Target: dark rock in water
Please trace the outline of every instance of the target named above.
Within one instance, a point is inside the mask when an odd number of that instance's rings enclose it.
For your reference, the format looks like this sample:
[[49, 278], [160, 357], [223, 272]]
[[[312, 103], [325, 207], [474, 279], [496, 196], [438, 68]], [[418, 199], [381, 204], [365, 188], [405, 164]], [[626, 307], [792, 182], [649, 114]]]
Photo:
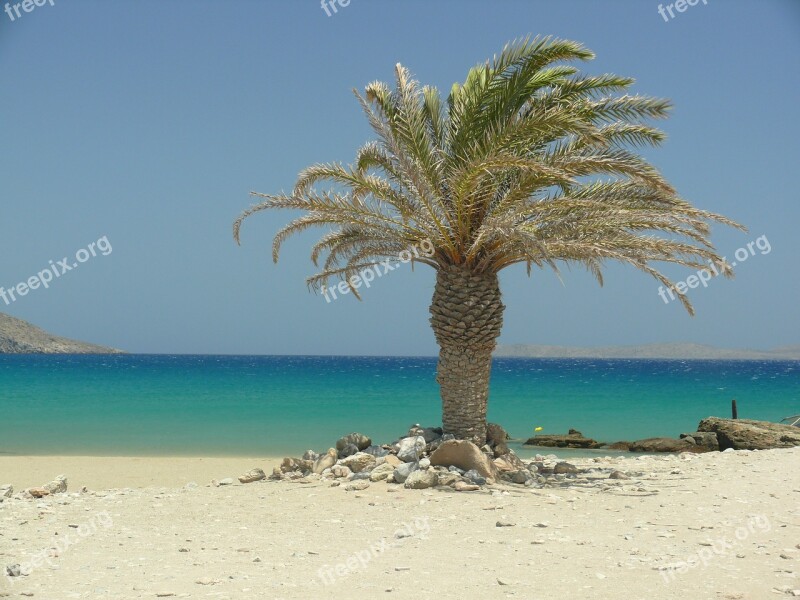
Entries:
[[348, 444], [338, 451], [338, 457], [341, 459], [351, 456], [359, 452], [357, 445], [353, 444]]
[[485, 485], [487, 481], [485, 477], [481, 475], [478, 471], [474, 470], [469, 470], [464, 473], [463, 477], [468, 480], [474, 484], [479, 485]]
[[698, 432], [713, 432], [717, 435], [720, 450], [731, 448], [739, 450], [757, 450], [800, 446], [800, 428], [788, 425], [763, 421], [744, 419], [724, 419], [711, 417], [701, 421], [698, 427]]
[[553, 474], [577, 474], [579, 471], [576, 466], [566, 462], [558, 462], [553, 468]]
[[355, 445], [358, 452], [372, 445], [372, 441], [369, 437], [357, 432], [353, 432], [339, 439], [336, 443], [336, 449], [340, 452], [350, 445]]
[[524, 445], [540, 446], [545, 447], [576, 448], [592, 449], [601, 447], [602, 443], [590, 438], [586, 438], [578, 431], [571, 429], [567, 435], [537, 435], [527, 440]]
[[720, 449], [717, 434], [713, 432], [695, 432], [691, 433], [681, 433], [680, 438], [711, 451], [717, 451]]
[[606, 445], [604, 448], [609, 450], [630, 451], [631, 442], [625, 441], [619, 441], [614, 443]]
[[631, 443], [630, 448], [630, 452], [665, 452], [669, 453], [690, 452], [698, 453], [708, 451], [704, 448], [696, 445], [685, 440], [669, 438], [647, 438], [649, 439], [639, 440]]

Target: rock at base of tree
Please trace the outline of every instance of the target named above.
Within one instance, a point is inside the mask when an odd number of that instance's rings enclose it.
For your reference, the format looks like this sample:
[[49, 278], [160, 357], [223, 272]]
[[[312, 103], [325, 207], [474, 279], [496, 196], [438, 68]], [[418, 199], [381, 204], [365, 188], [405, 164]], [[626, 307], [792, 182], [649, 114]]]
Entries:
[[726, 419], [711, 417], [701, 421], [698, 427], [699, 432], [715, 432], [719, 442], [719, 449], [723, 451], [730, 448], [737, 450], [759, 450], [800, 446], [800, 428], [788, 425], [763, 421], [744, 419]]
[[329, 448], [326, 454], [320, 456], [313, 462], [312, 469], [313, 473], [320, 474], [326, 469], [331, 468], [336, 464], [338, 456], [337, 451], [333, 448]]
[[493, 463], [497, 467], [500, 472], [506, 472], [517, 471], [523, 469], [527, 469], [526, 465], [523, 462], [514, 452], [509, 450], [506, 454], [494, 459]]
[[404, 483], [404, 487], [408, 489], [425, 489], [437, 486], [438, 480], [437, 473], [433, 470], [416, 470], [410, 474]]
[[399, 447], [397, 453], [397, 457], [404, 462], [416, 462], [422, 457], [426, 446], [425, 438], [420, 435], [419, 436], [405, 437], [399, 441]]
[[337, 440], [336, 445], [336, 450], [340, 452], [349, 445], [356, 445], [357, 451], [361, 451], [372, 445], [372, 441], [369, 437], [357, 432], [353, 432]]
[[431, 464], [435, 466], [455, 466], [464, 471], [476, 470], [483, 477], [497, 478], [498, 470], [494, 463], [472, 442], [464, 440], [449, 440], [442, 443], [430, 456]]
[[417, 469], [417, 463], [403, 463], [395, 468], [393, 472], [393, 478], [396, 483], [404, 483], [413, 471]]
[[475, 470], [469, 470], [464, 473], [463, 477], [468, 480], [474, 484], [479, 485], [486, 485], [488, 479]]
[[371, 471], [376, 466], [377, 460], [375, 456], [364, 452], [360, 452], [347, 457], [341, 460], [341, 464], [351, 469], [355, 474], [363, 471]]
[[238, 477], [239, 482], [244, 484], [259, 481], [267, 478], [263, 470], [259, 468], [255, 468], [242, 475]]

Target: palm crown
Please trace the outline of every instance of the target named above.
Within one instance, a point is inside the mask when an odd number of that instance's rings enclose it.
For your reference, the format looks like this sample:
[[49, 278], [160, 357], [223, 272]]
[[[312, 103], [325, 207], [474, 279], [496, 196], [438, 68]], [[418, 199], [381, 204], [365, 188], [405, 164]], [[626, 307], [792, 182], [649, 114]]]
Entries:
[[[666, 100], [625, 93], [634, 80], [614, 75], [586, 76], [564, 63], [592, 59], [594, 55], [579, 43], [546, 37], [512, 42], [495, 58], [470, 70], [464, 83], [454, 85], [445, 103], [436, 87], [420, 87], [405, 67], [397, 64], [395, 89], [380, 81], [367, 85], [364, 96], [355, 92], [377, 137], [360, 148], [353, 165], [318, 164], [301, 171], [292, 194], [253, 194], [263, 200], [243, 213], [233, 226], [237, 242], [242, 221], [255, 212], [276, 207], [304, 211], [274, 238], [273, 259], [277, 262], [281, 243], [292, 234], [318, 225], [330, 229], [311, 250], [315, 265], [324, 257], [321, 271], [308, 279], [309, 287], [320, 289], [333, 277], [347, 281], [362, 270], [388, 259], [393, 262], [408, 247], [429, 241], [436, 250], [431, 257], [413, 257], [437, 270], [438, 311], [432, 307], [434, 330], [441, 346], [484, 357], [493, 348], [503, 315], [495, 274], [516, 263], [558, 270], [559, 264], [579, 264], [590, 270], [602, 285], [602, 267], [607, 260], [627, 263], [651, 275], [672, 290], [675, 286], [657, 269], [658, 263], [674, 263], [700, 269], [707, 261], [722, 262], [709, 239], [711, 221], [741, 227], [725, 217], [693, 207], [634, 149], [661, 144], [666, 135], [647, 122], [666, 117], [671, 105]], [[482, 292], [490, 314], [459, 314], [459, 307], [470, 298], [471, 311]], [[693, 309], [683, 294], [677, 294], [689, 313]], [[447, 297], [455, 287], [468, 291]], [[471, 395], [474, 385], [458, 391]], [[481, 330], [485, 334], [479, 343], [474, 341]], [[443, 366], [440, 354], [440, 384]]]

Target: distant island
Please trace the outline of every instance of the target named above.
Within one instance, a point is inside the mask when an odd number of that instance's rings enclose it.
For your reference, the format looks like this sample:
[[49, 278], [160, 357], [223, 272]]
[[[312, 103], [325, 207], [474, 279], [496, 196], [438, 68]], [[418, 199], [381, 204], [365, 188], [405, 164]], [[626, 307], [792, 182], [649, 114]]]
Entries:
[[119, 350], [73, 340], [53, 335], [25, 321], [0, 313], [0, 354], [109, 354], [122, 353]]
[[645, 359], [719, 359], [742, 360], [800, 360], [800, 346], [787, 346], [765, 351], [742, 349], [725, 349], [707, 345], [688, 343], [663, 343], [657, 344], [622, 346], [578, 347], [535, 345], [520, 344], [499, 346], [494, 355], [498, 357], [563, 358], [592, 358], [609, 359], [622, 358]]

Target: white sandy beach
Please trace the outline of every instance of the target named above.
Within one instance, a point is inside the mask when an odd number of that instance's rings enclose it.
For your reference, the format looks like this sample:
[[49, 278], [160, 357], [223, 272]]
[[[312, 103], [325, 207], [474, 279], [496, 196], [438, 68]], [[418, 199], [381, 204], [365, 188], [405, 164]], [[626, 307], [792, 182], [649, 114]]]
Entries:
[[[276, 462], [252, 459], [85, 458], [7, 457], [0, 459], [0, 479], [20, 490], [64, 472], [70, 480], [70, 492], [33, 501], [13, 497], [0, 504], [0, 566], [20, 564], [29, 575], [0, 578], [0, 597], [53, 600], [90, 598], [114, 599], [171, 597], [229, 599], [401, 598], [672, 599], [765, 599], [800, 595], [800, 448], [785, 450], [571, 461], [579, 466], [595, 468], [599, 477], [561, 487], [533, 489], [498, 484], [489, 491], [411, 490], [378, 481], [364, 491], [349, 491], [326, 482], [262, 482], [210, 487], [211, 478], [234, 477], [257, 465], [269, 473]], [[613, 467], [629, 474], [630, 480], [610, 480], [599, 476]]]

